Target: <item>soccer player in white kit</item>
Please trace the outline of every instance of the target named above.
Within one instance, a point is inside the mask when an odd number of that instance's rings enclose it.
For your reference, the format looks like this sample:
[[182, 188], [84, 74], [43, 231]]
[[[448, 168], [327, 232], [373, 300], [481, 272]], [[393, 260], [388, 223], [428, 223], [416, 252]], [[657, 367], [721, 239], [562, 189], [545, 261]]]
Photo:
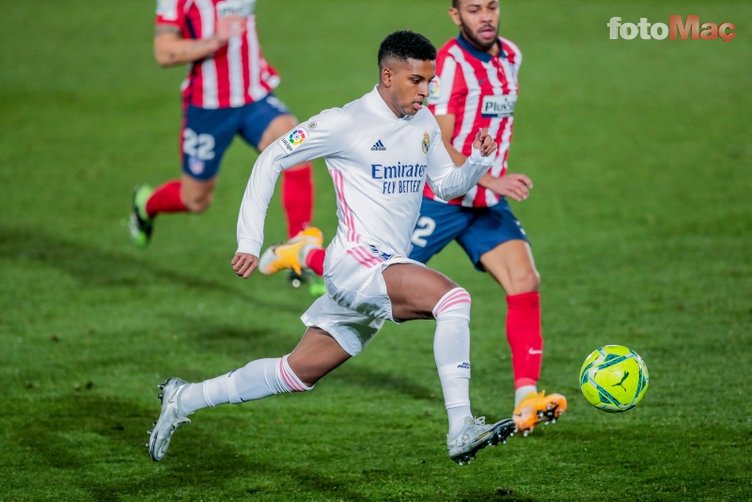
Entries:
[[343, 107], [325, 110], [283, 136], [260, 155], [254, 166], [242, 201], [237, 230], [239, 247], [231, 263], [236, 274], [246, 279], [257, 268], [263, 239], [264, 218], [278, 177], [284, 169], [323, 156], [336, 188], [338, 224], [337, 234], [328, 246], [324, 274], [328, 294], [317, 299], [301, 318], [307, 328], [296, 349], [283, 357], [255, 360], [236, 370], [197, 384], [170, 377], [161, 387], [162, 408], [147, 445], [152, 460], [162, 460], [176, 428], [198, 409], [259, 399], [280, 393], [310, 391], [318, 380], [362, 350], [388, 319], [397, 322], [435, 318], [434, 354], [449, 421], [447, 445], [451, 459], [466, 464], [482, 448], [502, 442], [516, 430], [511, 418], [490, 424], [472, 415], [469, 396], [470, 295], [444, 275], [407, 257], [425, 183], [447, 200], [467, 192], [493, 163], [496, 145], [485, 129], [477, 131], [472, 152], [462, 167], [456, 168], [442, 142], [440, 129], [433, 115], [422, 106], [435, 73], [436, 49], [424, 36], [404, 30], [386, 37], [378, 50], [380, 81], [371, 92]]

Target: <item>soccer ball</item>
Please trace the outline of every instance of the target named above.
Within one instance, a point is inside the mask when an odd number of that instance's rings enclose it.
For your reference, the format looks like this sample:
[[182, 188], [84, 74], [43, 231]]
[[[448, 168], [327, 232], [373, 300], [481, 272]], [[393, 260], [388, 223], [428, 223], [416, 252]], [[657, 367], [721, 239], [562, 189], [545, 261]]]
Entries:
[[649, 378], [647, 366], [639, 355], [628, 347], [617, 345], [607, 345], [594, 350], [585, 360], [580, 371], [580, 387], [585, 398], [590, 404], [603, 411], [613, 413], [623, 412], [631, 409], [641, 401], [647, 391]]

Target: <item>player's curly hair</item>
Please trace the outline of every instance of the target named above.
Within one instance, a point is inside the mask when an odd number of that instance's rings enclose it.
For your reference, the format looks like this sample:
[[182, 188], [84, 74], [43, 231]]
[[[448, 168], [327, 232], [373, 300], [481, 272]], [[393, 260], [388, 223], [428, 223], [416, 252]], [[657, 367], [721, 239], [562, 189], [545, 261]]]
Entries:
[[379, 68], [383, 68], [385, 60], [392, 58], [404, 61], [408, 59], [414, 59], [422, 61], [432, 60], [436, 60], [436, 48], [425, 36], [408, 30], [404, 30], [390, 33], [382, 42], [379, 48], [378, 55], [378, 60]]

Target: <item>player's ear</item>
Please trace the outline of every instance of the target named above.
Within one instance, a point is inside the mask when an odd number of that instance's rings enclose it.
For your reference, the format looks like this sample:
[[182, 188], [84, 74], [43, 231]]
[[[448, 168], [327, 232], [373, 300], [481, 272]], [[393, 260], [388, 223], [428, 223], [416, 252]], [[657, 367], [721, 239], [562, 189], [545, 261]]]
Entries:
[[454, 7], [450, 7], [448, 11], [450, 17], [455, 24], [455, 25], [459, 27], [461, 26], [461, 22], [458, 9]]
[[393, 74], [391, 69], [390, 68], [385, 66], [381, 71], [381, 80], [385, 87], [389, 87], [391, 86]]

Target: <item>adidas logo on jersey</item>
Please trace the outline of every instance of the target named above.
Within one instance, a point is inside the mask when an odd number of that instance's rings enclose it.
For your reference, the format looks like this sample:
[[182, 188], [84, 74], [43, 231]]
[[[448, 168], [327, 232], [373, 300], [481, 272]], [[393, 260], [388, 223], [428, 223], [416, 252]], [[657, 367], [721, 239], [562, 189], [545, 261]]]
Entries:
[[387, 149], [386, 148], [382, 141], [380, 139], [371, 147], [371, 151], [384, 151]]

